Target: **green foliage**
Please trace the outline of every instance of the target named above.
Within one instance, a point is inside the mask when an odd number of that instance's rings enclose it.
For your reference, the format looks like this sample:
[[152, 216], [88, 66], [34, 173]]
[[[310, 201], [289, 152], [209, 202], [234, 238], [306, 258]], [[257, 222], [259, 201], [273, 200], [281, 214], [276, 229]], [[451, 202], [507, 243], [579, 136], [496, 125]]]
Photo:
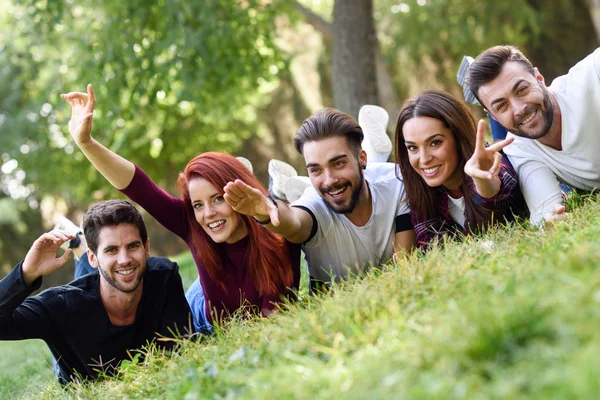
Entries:
[[265, 93], [276, 80], [277, 72], [285, 67], [284, 59], [274, 46], [274, 20], [280, 11], [275, 4], [256, 0], [244, 1], [211, 0], [200, 2], [177, 0], [80, 2], [23, 0], [9, 2], [0, 19], [0, 41], [3, 47], [0, 57], [0, 105], [1, 122], [0, 149], [18, 161], [39, 194], [62, 194], [65, 198], [88, 199], [91, 191], [106, 186], [104, 180], [89, 166], [66, 133], [66, 123], [71, 111], [58, 94], [69, 91], [84, 91], [87, 83], [94, 83], [98, 102], [94, 122], [94, 135], [104, 144], [147, 169], [159, 181], [169, 180], [196, 154], [209, 150], [233, 152], [238, 148], [243, 138], [253, 135], [256, 129], [256, 107], [265, 101]]
[[195, 342], [183, 342], [180, 355], [169, 358], [156, 352], [143, 364], [130, 363], [120, 377], [88, 386], [75, 386], [65, 392], [51, 385], [40, 393], [41, 397], [64, 398], [232, 398], [294, 398], [395, 399], [400, 397], [419, 399], [488, 398], [516, 399], [527, 398], [596, 398], [599, 388], [597, 377], [600, 338], [596, 328], [599, 322], [600, 245], [596, 239], [600, 233], [600, 202], [595, 198], [573, 212], [571, 221], [546, 232], [521, 226], [496, 229], [481, 238], [468, 238], [462, 243], [449, 243], [426, 254], [416, 253], [366, 277], [334, 288], [329, 295], [309, 298], [272, 318], [251, 320], [235, 319], [215, 336]]

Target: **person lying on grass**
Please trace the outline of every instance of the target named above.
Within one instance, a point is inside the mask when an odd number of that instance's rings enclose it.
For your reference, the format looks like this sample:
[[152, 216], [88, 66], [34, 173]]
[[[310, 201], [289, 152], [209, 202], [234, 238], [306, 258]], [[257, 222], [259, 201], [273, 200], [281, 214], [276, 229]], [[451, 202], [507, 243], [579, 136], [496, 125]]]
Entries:
[[353, 275], [359, 275], [371, 267], [377, 267], [389, 260], [396, 253], [411, 249], [414, 244], [414, 232], [408, 217], [402, 217], [409, 211], [405, 201], [403, 184], [395, 177], [395, 165], [391, 163], [367, 163], [367, 153], [360, 147], [364, 137], [362, 129], [352, 116], [332, 108], [323, 108], [304, 121], [294, 136], [295, 149], [303, 155], [312, 187], [307, 189], [300, 198], [289, 206], [281, 201], [276, 203], [240, 180], [229, 182], [225, 188], [225, 199], [235, 211], [253, 217], [272, 231], [282, 235], [292, 243], [301, 243], [307, 261], [312, 290], [326, 287], [333, 281], [339, 281]]
[[416, 235], [417, 247], [425, 249], [434, 238], [442, 239], [447, 235], [476, 233], [491, 223], [512, 220], [515, 215], [527, 214], [514, 170], [503, 161], [500, 150], [512, 142], [512, 137], [486, 147], [484, 140], [485, 124], [481, 119], [478, 124], [464, 105], [447, 93], [431, 90], [406, 101], [401, 109], [396, 129], [395, 158], [399, 168], [398, 178], [404, 181], [412, 221]]
[[61, 96], [72, 106], [72, 116], [69, 126], [69, 131], [75, 142], [95, 168], [116, 188], [141, 206], [166, 228], [184, 240], [190, 250], [198, 269], [199, 281], [193, 284], [187, 295], [194, 319], [194, 326], [198, 332], [211, 332], [215, 323], [241, 309], [247, 310], [254, 314], [266, 315], [278, 307], [283, 298], [293, 299], [300, 280], [300, 246], [288, 243], [280, 236], [269, 231], [252, 219], [235, 211], [225, 202], [223, 188], [231, 180], [239, 179], [266, 194], [265, 190], [244, 164], [231, 155], [213, 152], [203, 153], [190, 160], [178, 180], [181, 198], [172, 196], [156, 185], [139, 167], [103, 146], [91, 136], [93, 110], [95, 105], [95, 98], [92, 86], [88, 85], [88, 93], [69, 93]]
[[83, 227], [88, 244], [88, 254], [91, 265], [98, 270], [62, 286], [50, 288], [33, 297], [27, 297], [40, 287], [44, 276], [49, 275], [64, 265], [71, 255], [71, 248], [60, 257], [56, 257], [57, 249], [65, 242], [76, 237], [61, 230], [54, 230], [40, 236], [34, 243], [24, 259], [0, 282], [0, 340], [42, 339], [46, 342], [56, 360], [55, 372], [61, 385], [73, 381], [96, 379], [102, 373], [112, 375], [122, 360], [131, 359], [129, 353], [153, 342], [161, 348], [172, 349], [176, 340], [161, 340], [187, 334], [191, 329], [191, 315], [185, 296], [177, 265], [166, 258], [149, 257], [149, 241], [141, 214], [128, 202], [121, 200], [111, 200], [94, 205], [84, 216]]

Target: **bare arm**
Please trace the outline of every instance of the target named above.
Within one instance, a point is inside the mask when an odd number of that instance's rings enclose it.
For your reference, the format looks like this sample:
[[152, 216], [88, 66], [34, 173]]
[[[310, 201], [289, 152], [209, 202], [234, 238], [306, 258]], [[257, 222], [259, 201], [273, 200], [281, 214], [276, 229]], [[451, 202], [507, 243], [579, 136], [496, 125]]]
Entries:
[[68, 101], [72, 108], [72, 116], [69, 122], [69, 132], [77, 145], [92, 164], [116, 189], [125, 189], [133, 179], [135, 172], [135, 168], [134, 164], [108, 149], [91, 136], [93, 114], [95, 103], [95, 96], [93, 91], [92, 84], [88, 84], [87, 89], [87, 93], [71, 92], [60, 96]]
[[264, 195], [257, 189], [251, 187], [239, 179], [227, 184], [224, 188], [225, 193], [224, 197], [227, 202], [236, 212], [253, 217], [258, 221], [262, 222], [266, 228], [283, 236], [289, 241], [293, 243], [303, 243], [308, 239], [313, 228], [313, 221], [311, 215], [306, 211], [296, 207], [289, 207], [285, 202], [279, 201], [275, 202], [271, 199]]

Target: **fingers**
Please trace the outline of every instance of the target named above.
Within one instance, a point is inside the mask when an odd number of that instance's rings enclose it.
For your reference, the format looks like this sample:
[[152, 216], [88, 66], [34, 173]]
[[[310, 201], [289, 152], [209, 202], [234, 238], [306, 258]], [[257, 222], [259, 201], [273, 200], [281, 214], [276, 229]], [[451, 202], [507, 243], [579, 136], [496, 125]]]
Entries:
[[476, 136], [476, 142], [475, 149], [481, 149], [485, 148], [485, 129], [486, 129], [484, 120], [480, 119], [478, 123], [477, 131]]
[[70, 259], [72, 253], [72, 249], [66, 249], [63, 255], [62, 256], [57, 258], [56, 261], [59, 267], [63, 265]]
[[560, 215], [564, 215], [565, 213], [565, 206], [561, 204], [555, 204], [553, 207], [553, 215], [555, 216]]
[[473, 178], [480, 179], [489, 180], [493, 178], [489, 171], [485, 171], [480, 169], [472, 168], [468, 168], [470, 169], [465, 168], [465, 173], [471, 177]]
[[502, 160], [502, 156], [500, 153], [496, 152], [495, 154], [494, 152], [494, 162], [492, 166], [489, 170], [488, 172], [490, 177], [489, 179], [491, 179], [496, 176], [498, 176], [500, 169]]
[[95, 105], [95, 100], [96, 102], [95, 95], [93, 89], [92, 84], [88, 84], [87, 87], [87, 92], [88, 100], [86, 106], [86, 111], [90, 113], [92, 113], [94, 109]]
[[503, 140], [497, 142], [493, 144], [488, 147], [487, 148], [488, 151], [498, 152], [510, 144], [514, 141], [514, 137], [510, 136]]

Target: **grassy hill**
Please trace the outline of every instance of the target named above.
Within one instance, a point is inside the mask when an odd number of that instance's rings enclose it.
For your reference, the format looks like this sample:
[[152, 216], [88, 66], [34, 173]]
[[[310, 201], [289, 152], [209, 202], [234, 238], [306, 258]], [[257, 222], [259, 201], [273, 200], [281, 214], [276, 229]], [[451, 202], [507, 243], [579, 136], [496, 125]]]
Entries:
[[520, 226], [498, 229], [481, 238], [468, 238], [462, 243], [452, 243], [423, 255], [414, 254], [356, 281], [336, 287], [327, 296], [315, 297], [304, 296], [300, 303], [269, 319], [235, 320], [223, 331], [213, 337], [183, 344], [180, 354], [170, 357], [154, 354], [142, 365], [128, 363], [120, 377], [91, 385], [75, 386], [66, 391], [50, 383], [39, 392], [39, 398], [143, 399], [147, 398], [194, 399], [254, 398], [411, 399], [507, 399], [597, 399], [600, 395], [600, 242], [600, 202], [591, 201], [576, 210], [569, 221], [552, 230], [542, 231]]

